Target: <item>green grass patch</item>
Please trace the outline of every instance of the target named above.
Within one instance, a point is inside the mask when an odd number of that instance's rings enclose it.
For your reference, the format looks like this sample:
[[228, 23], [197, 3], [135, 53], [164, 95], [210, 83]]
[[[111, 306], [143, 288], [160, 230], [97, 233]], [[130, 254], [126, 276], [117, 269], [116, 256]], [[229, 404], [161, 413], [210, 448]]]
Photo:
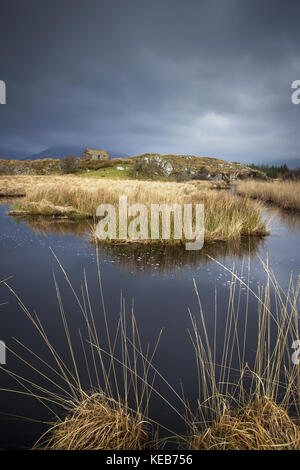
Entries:
[[155, 177], [151, 177], [145, 173], [140, 172], [136, 177], [132, 175], [131, 171], [131, 165], [121, 165], [125, 170], [119, 170], [115, 167], [107, 168], [102, 168], [97, 170], [91, 171], [80, 171], [77, 173], [81, 176], [94, 178], [103, 178], [121, 180], [145, 180], [152, 181], [150, 180], [165, 181], [173, 181], [174, 178], [162, 176], [163, 175], [155, 175]]
[[88, 177], [106, 178], [113, 179], [131, 179], [130, 173], [129, 168], [130, 170], [130, 165], [121, 165], [119, 166], [125, 169], [123, 170], [118, 170], [117, 167], [99, 168], [101, 169], [90, 171], [80, 171], [79, 173], [81, 176]]

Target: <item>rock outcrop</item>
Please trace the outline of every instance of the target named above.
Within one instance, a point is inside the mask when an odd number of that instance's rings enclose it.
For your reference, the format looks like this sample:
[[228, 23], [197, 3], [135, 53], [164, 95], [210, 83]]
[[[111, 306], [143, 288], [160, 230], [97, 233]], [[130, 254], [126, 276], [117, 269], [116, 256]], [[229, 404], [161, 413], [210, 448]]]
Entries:
[[232, 183], [238, 179], [255, 178], [265, 179], [266, 175], [262, 171], [254, 170], [247, 166], [239, 163], [231, 162], [227, 162], [219, 159], [203, 157], [176, 155], [145, 154], [134, 158], [141, 170], [147, 173], [151, 173], [155, 176], [162, 176], [168, 178], [183, 180], [196, 179], [218, 182]]
[[59, 173], [61, 169], [61, 164], [60, 160], [48, 159], [30, 161], [8, 160], [0, 159], [0, 175], [41, 175], [55, 173]]

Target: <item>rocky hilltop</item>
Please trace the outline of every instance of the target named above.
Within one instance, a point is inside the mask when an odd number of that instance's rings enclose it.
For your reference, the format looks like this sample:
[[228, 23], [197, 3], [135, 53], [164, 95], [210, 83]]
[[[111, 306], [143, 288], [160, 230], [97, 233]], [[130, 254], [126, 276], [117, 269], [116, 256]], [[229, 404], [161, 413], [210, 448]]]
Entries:
[[201, 157], [181, 155], [144, 154], [136, 157], [131, 157], [138, 172], [152, 173], [152, 174], [182, 181], [192, 179], [198, 179], [230, 183], [239, 179], [254, 178], [265, 179], [266, 175], [262, 172], [251, 168], [245, 165], [235, 162], [227, 162], [217, 158]]
[[53, 159], [33, 160], [35, 161], [27, 160], [25, 161], [0, 159], [0, 175], [39, 175], [55, 173], [59, 173], [61, 168], [60, 161]]
[[[221, 159], [205, 157], [199, 157], [188, 155], [174, 155], [145, 154], [125, 159], [117, 159], [105, 162], [102, 161], [94, 162], [91, 168], [80, 159], [77, 159], [78, 169], [82, 173], [94, 170], [103, 169], [105, 165], [115, 167], [118, 169], [126, 170], [126, 175], [129, 179], [136, 178], [165, 179], [169, 180], [184, 181], [194, 179], [225, 183], [229, 184], [239, 179], [254, 178], [265, 179], [266, 175], [261, 171], [257, 170], [236, 162], [227, 162]], [[21, 161], [17, 160], [0, 160], [0, 174], [5, 175], [39, 175], [60, 174], [62, 170], [60, 160], [54, 159], [28, 160]], [[115, 165], [123, 165], [123, 167]]]

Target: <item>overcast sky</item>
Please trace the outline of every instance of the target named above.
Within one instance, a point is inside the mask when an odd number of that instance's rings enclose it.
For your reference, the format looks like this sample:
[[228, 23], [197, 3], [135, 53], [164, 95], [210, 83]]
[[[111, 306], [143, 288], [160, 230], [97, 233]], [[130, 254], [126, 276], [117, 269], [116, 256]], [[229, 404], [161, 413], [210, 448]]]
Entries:
[[0, 79], [7, 83], [7, 105], [0, 105], [0, 156], [35, 153], [54, 145], [83, 145], [123, 152], [132, 155], [149, 152], [203, 155], [247, 162], [300, 157], [300, 107], [291, 103], [291, 83], [300, 77], [300, 0], [46, 0], [0, 0]]

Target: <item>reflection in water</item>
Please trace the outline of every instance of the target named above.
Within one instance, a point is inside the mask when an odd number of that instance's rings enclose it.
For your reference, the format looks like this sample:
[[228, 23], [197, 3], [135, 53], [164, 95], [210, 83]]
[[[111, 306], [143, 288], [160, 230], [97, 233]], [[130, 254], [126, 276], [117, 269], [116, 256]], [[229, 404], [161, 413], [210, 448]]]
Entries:
[[32, 217], [14, 217], [14, 219], [17, 223], [24, 222], [31, 228], [34, 233], [47, 235], [48, 234], [71, 235], [79, 236], [80, 237], [86, 235], [91, 229], [89, 221], [83, 220], [75, 221], [77, 220], [71, 220], [67, 218], [54, 218], [39, 216]]
[[[224, 344], [222, 335], [228, 326], [228, 301], [234, 288], [231, 275], [215, 263], [210, 262], [206, 255], [210, 255], [214, 258], [229, 258], [225, 264], [234, 264], [235, 270], [244, 281], [248, 283], [248, 271], [243, 277], [244, 258], [252, 257], [249, 284], [256, 293], [260, 285], [265, 285], [265, 274], [258, 255], [264, 258], [269, 253], [280, 284], [288, 285], [291, 267], [298, 273], [299, 261], [299, 234], [297, 230], [299, 218], [294, 215], [283, 215], [279, 212], [272, 222], [271, 235], [263, 239], [253, 237], [234, 244], [218, 243], [208, 246], [198, 252], [189, 252], [179, 246], [129, 245], [98, 244], [103, 261], [102, 267], [103, 288], [110, 332], [119, 330], [121, 291], [129, 311], [133, 302], [142, 345], [153, 345], [160, 332], [164, 330], [155, 365], [172, 386], [184, 387], [185, 395], [191, 404], [196, 403], [198, 392], [196, 388], [197, 372], [193, 348], [189, 334], [191, 325], [187, 307], [199, 322], [199, 307], [194, 290], [193, 279], [195, 279], [199, 291], [209, 338], [214, 339], [215, 317], [217, 311], [218, 330], [216, 354], [221, 358]], [[37, 313], [48, 336], [71, 369], [72, 363], [64, 332], [60, 329], [61, 321], [58, 316], [58, 304], [53, 285], [53, 271], [56, 277], [68, 320], [75, 351], [79, 360], [79, 369], [84, 375], [81, 383], [90, 385], [78, 329], [86, 336], [86, 321], [74, 298], [73, 292], [57, 270], [49, 246], [54, 250], [70, 277], [72, 284], [81, 300], [84, 270], [87, 277], [92, 309], [95, 313], [97, 327], [102, 341], [105, 336], [105, 325], [99, 307], [99, 283], [95, 260], [95, 245], [89, 242], [89, 223], [85, 221], [71, 221], [67, 219], [33, 218], [14, 219], [6, 215], [7, 208], [0, 205], [0, 280], [14, 274], [11, 284], [29, 310]], [[0, 283], [1, 339], [13, 350], [12, 338], [16, 337], [47, 361], [49, 351], [41, 345], [40, 336], [35, 334], [26, 315], [20, 314], [20, 304]], [[237, 301], [240, 313], [238, 323], [233, 322], [234, 331], [242, 340], [244, 332], [244, 311], [250, 311], [247, 318], [246, 359], [250, 364], [257, 349], [257, 300], [251, 295], [248, 300], [246, 289], [241, 286]], [[33, 428], [32, 423], [3, 420], [0, 435], [0, 447], [32, 445], [33, 441], [41, 435], [44, 429]], [[32, 401], [21, 395], [1, 394], [1, 411], [48, 422], [50, 418], [41, 404]], [[153, 394], [151, 409], [151, 417], [167, 427], [181, 434], [186, 431], [175, 415], [161, 405], [161, 400]], [[156, 379], [156, 385], [165, 399], [176, 406], [174, 396], [163, 381]], [[24, 377], [24, 365], [14, 355], [9, 356], [9, 368]], [[10, 383], [5, 376], [5, 388], [16, 389], [12, 377]], [[25, 373], [28, 380], [35, 379], [34, 371]], [[43, 378], [38, 377], [38, 385], [43, 386]], [[40, 361], [35, 357], [37, 368], [41, 366]], [[45, 366], [45, 376], [50, 373]], [[245, 308], [249, 299], [249, 309]], [[118, 351], [120, 358], [123, 351]]]
[[185, 267], [190, 267], [195, 268], [200, 264], [211, 262], [207, 255], [224, 258], [229, 257], [235, 257], [241, 259], [245, 255], [254, 256], [263, 240], [256, 237], [252, 237], [243, 240], [242, 242], [232, 243], [217, 243], [208, 245], [199, 251], [186, 251], [184, 246], [165, 245], [165, 246], [156, 245], [138, 244], [134, 245], [130, 244], [102, 244], [101, 249], [107, 256], [119, 264], [120, 267], [129, 271], [137, 271], [149, 272], [154, 269], [160, 272], [168, 272]]
[[300, 214], [297, 212], [284, 210], [270, 206], [272, 207], [268, 207], [268, 212], [271, 217], [276, 217], [277, 221], [278, 219], [279, 224], [285, 226], [289, 231], [293, 231], [295, 232], [300, 230]]
[[[155, 270], [159, 272], [168, 272], [185, 267], [195, 268], [201, 263], [206, 263], [210, 261], [207, 255], [214, 257], [230, 258], [234, 257], [240, 259], [246, 255], [251, 257], [255, 255], [258, 249], [264, 242], [264, 238], [254, 237], [245, 238], [240, 242], [220, 242], [207, 245], [200, 251], [186, 251], [184, 245], [167, 245], [136, 243], [99, 243], [100, 250], [106, 257], [119, 264], [120, 268], [130, 271], [141, 272], [151, 272]], [[24, 218], [15, 218], [16, 221], [24, 221], [31, 228], [34, 233], [43, 234], [49, 234], [54, 233], [62, 235], [75, 235], [80, 237], [91, 234], [92, 228], [91, 223], [87, 221], [74, 221], [67, 219], [61, 219], [45, 217], [28, 217]]]
[[6, 197], [0, 196], [0, 205], [2, 206], [6, 206], [10, 208], [16, 203], [20, 203], [20, 201], [23, 201], [23, 198], [19, 197]]

